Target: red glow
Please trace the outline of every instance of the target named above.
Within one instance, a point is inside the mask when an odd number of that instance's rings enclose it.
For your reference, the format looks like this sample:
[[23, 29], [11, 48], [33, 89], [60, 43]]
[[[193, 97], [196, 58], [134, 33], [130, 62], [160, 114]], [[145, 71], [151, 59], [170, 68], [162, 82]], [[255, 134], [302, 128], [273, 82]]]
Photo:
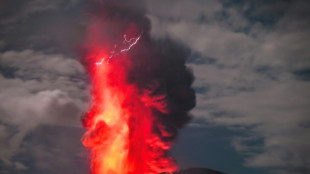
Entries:
[[[132, 67], [126, 53], [114, 55], [112, 61], [107, 62], [101, 59], [110, 55], [107, 44], [101, 44], [93, 35], [100, 31], [95, 28], [92, 31], [91, 45], [88, 45], [91, 53], [86, 56], [86, 61], [90, 64], [89, 69], [92, 85], [92, 94], [93, 98], [91, 107], [83, 119], [85, 127], [89, 127], [82, 140], [84, 145], [91, 149], [91, 168], [93, 174], [156, 174], [166, 172], [172, 172], [178, 170], [174, 162], [166, 153], [170, 148], [172, 142], [163, 142], [157, 133], [154, 132], [154, 124], [158, 127], [159, 122], [152, 113], [152, 107], [161, 108], [165, 108], [166, 103], [162, 102], [157, 102], [161, 96], [154, 99], [146, 89], [139, 89], [136, 85], [127, 83], [127, 76], [129, 71]], [[162, 129], [161, 135], [165, 136], [166, 133]], [[98, 66], [96, 62], [103, 62]], [[130, 44], [130, 48], [134, 45]]]

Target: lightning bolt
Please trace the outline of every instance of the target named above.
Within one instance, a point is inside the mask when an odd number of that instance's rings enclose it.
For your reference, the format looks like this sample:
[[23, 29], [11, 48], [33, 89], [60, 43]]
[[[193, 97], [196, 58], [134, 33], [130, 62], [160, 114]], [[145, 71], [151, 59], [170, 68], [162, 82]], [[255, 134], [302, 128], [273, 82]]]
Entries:
[[[123, 45], [127, 45], [127, 47], [123, 49], [122, 49], [118, 52], [117, 52], [114, 50], [113, 50], [111, 55], [107, 58], [107, 63], [108, 63], [110, 59], [111, 59], [115, 56], [121, 54], [119, 53], [127, 52], [134, 46], [137, 44], [141, 37], [143, 32], [141, 32], [139, 36], [135, 38], [133, 38], [127, 39], [126, 34], [124, 34], [124, 36]], [[96, 62], [96, 64], [97, 66], [102, 65], [102, 64], [106, 59], [104, 56], [100, 61], [101, 62]]]

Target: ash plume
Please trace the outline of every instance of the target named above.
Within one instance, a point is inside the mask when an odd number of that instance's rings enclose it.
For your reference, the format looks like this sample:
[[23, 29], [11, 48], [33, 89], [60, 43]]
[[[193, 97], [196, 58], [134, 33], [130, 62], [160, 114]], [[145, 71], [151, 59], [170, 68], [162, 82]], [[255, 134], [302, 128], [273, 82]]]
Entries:
[[[121, 88], [125, 95], [121, 105], [126, 108], [126, 112], [130, 113], [127, 122], [129, 129], [128, 137], [129, 141], [128, 146], [128, 158], [131, 163], [141, 165], [134, 170], [128, 169], [128, 173], [157, 173], [178, 171], [174, 161], [169, 155], [169, 150], [178, 135], [178, 130], [188, 123], [191, 117], [188, 111], [195, 106], [195, 93], [191, 86], [193, 82], [194, 78], [191, 70], [186, 67], [186, 59], [189, 55], [189, 51], [186, 47], [168, 39], [155, 39], [150, 36], [150, 21], [146, 16], [141, 4], [125, 1], [100, 1], [90, 6], [90, 12], [92, 16], [92, 21], [85, 41], [82, 55], [90, 73], [94, 71], [94, 63], [97, 61], [102, 49], [109, 50], [105, 55], [110, 57], [106, 64], [117, 67], [108, 74], [107, 78], [114, 77], [110, 85], [114, 87], [124, 83], [120, 79], [124, 78], [127, 88], [134, 87], [134, 92]], [[111, 132], [111, 128], [106, 123], [98, 123], [90, 132], [83, 137], [85, 146], [94, 147], [99, 141], [94, 136], [102, 135], [102, 132]], [[91, 109], [82, 117], [82, 121], [85, 127], [90, 127], [95, 123], [99, 102], [95, 102], [104, 100], [104, 96], [95, 96]], [[141, 35], [139, 42], [124, 55], [119, 51], [124, 38], [136, 38]], [[93, 84], [94, 91], [98, 88]]]

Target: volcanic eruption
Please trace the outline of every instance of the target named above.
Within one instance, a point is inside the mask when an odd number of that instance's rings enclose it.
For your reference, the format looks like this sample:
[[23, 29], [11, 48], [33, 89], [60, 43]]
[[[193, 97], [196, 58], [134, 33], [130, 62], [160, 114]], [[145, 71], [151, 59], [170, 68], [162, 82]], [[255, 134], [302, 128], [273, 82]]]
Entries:
[[178, 132], [190, 119], [188, 111], [195, 106], [195, 93], [191, 86], [193, 79], [192, 73], [185, 65], [189, 52], [185, 47], [167, 39], [153, 39], [150, 34], [150, 23], [144, 12], [134, 4], [124, 1], [101, 1], [90, 7], [92, 16], [82, 51], [83, 60], [90, 76], [92, 87], [92, 97], [91, 106], [82, 118], [83, 126], [87, 128], [82, 140], [83, 144], [91, 150], [91, 169], [93, 174], [147, 174], [170, 173], [178, 170], [176, 163], [169, 154], [169, 149], [176, 139]]

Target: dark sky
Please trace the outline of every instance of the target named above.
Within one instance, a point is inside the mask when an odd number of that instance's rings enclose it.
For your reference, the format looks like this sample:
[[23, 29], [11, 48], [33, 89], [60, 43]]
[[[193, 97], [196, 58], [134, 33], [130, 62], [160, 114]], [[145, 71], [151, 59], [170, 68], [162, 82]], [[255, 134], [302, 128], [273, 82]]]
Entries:
[[[170, 38], [187, 46], [191, 52], [187, 65], [192, 68], [196, 78], [194, 85], [197, 95], [197, 106], [192, 112], [194, 119], [181, 133], [172, 153], [181, 168], [196, 167], [207, 167], [231, 174], [303, 174], [310, 173], [310, 104], [310, 6], [310, 2], [306, 0], [253, 1], [203, 0], [148, 0], [138, 1], [134, 0], [133, 5], [146, 11], [147, 16], [151, 21], [151, 32], [153, 38]], [[84, 174], [88, 172], [87, 151], [81, 144], [80, 139], [84, 131], [79, 120], [80, 116], [89, 107], [89, 81], [85, 70], [79, 61], [78, 48], [85, 34], [91, 15], [87, 10], [88, 0], [29, 0], [25, 1], [13, 0], [1, 0], [0, 6], [0, 174], [65, 174], [69, 173]]]

